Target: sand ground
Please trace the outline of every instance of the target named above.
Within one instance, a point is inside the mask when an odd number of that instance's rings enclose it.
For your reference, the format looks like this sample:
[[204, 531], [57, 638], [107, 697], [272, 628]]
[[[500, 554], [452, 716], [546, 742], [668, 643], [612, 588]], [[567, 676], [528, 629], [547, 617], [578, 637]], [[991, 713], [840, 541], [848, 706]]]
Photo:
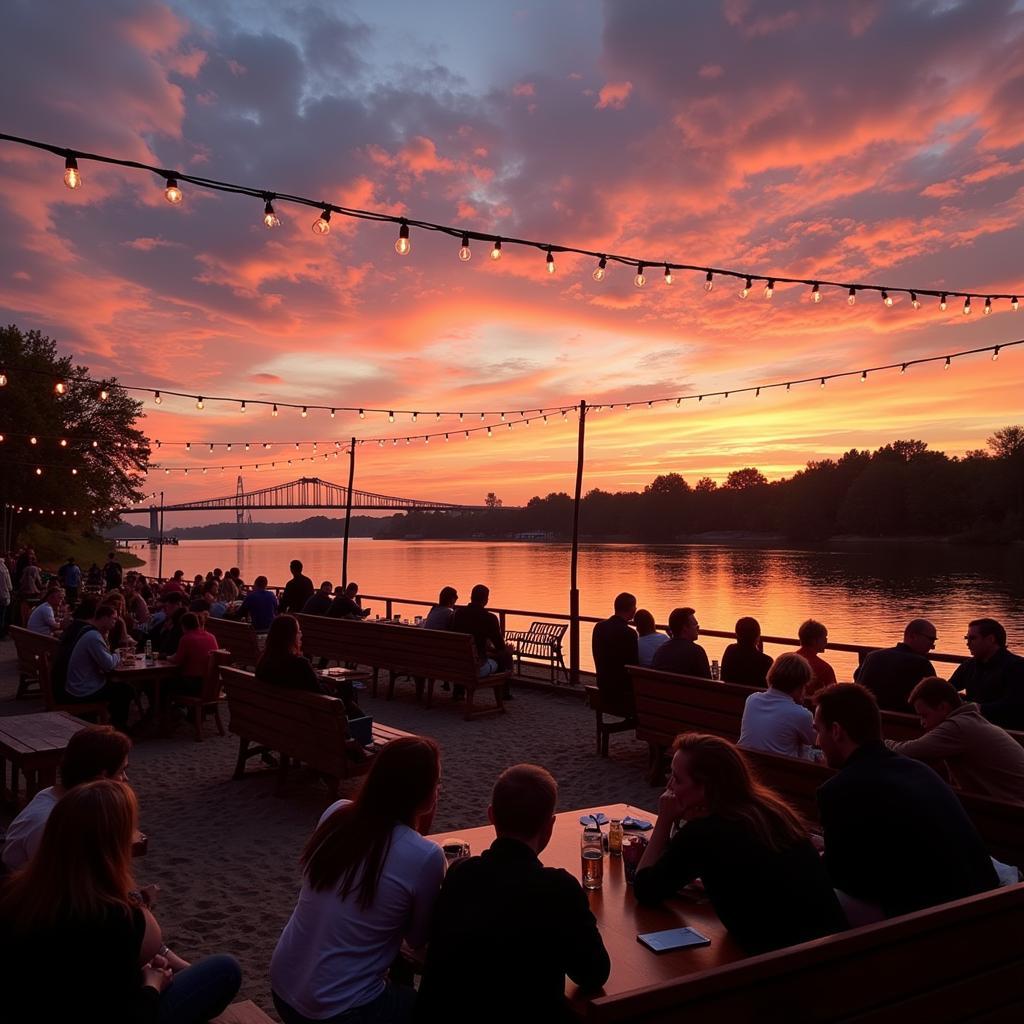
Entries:
[[[241, 998], [252, 999], [274, 1017], [268, 978], [269, 961], [278, 937], [291, 912], [299, 885], [297, 855], [330, 797], [322, 784], [298, 771], [282, 797], [276, 795], [273, 772], [232, 781], [238, 739], [229, 733], [221, 739], [210, 721], [202, 744], [195, 741], [190, 728], [183, 725], [169, 738], [140, 738], [131, 755], [129, 778], [140, 800], [142, 830], [150, 836], [148, 855], [136, 862], [139, 884], [158, 883], [162, 891], [156, 912], [168, 944], [187, 959], [224, 951], [239, 958], [244, 976]], [[612, 736], [610, 759], [595, 755], [593, 715], [577, 693], [517, 686], [508, 713], [463, 722], [459, 705], [452, 706], [444, 693], [431, 711], [417, 705], [412, 684], [399, 684], [394, 701], [366, 696], [363, 706], [379, 722], [436, 739], [442, 748], [443, 787], [435, 823], [437, 832], [484, 825], [490, 789], [499, 771], [518, 762], [533, 762], [546, 766], [560, 783], [559, 811], [620, 801], [649, 809], [655, 807], [658, 793], [645, 782], [646, 747], [627, 732]], [[39, 698], [14, 701], [17, 679], [12, 641], [0, 642], [0, 716], [42, 711]], [[0, 811], [5, 824], [10, 814]]]

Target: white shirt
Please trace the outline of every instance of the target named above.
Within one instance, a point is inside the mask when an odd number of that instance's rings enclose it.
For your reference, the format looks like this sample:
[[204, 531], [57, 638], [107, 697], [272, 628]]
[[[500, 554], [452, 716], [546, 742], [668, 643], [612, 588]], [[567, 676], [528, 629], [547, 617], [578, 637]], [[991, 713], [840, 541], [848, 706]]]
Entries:
[[[441, 847], [404, 825], [395, 825], [373, 906], [365, 910], [358, 906], [358, 889], [342, 899], [335, 885], [316, 892], [304, 880], [296, 906], [271, 958], [270, 975], [273, 991], [298, 1013], [315, 1020], [326, 1019], [374, 1001], [384, 990], [386, 974], [404, 939], [414, 948], [426, 942], [434, 903], [444, 876], [446, 861]], [[320, 823], [350, 801], [342, 800], [330, 805], [321, 818]]]
[[665, 643], [669, 640], [668, 636], [661, 633], [655, 632], [638, 638], [639, 662], [641, 666], [651, 666], [655, 652]]
[[33, 857], [40, 843], [48, 817], [59, 799], [54, 791], [54, 787], [48, 787], [39, 791], [8, 827], [2, 853], [2, 861], [10, 872], [22, 867]]
[[44, 601], [35, 607], [29, 617], [27, 624], [27, 629], [32, 632], [52, 637], [57, 627], [55, 612], [49, 601]]
[[809, 760], [818, 760], [820, 756], [814, 747], [816, 737], [811, 712], [803, 706], [794, 702], [790, 695], [770, 688], [750, 695], [745, 702], [739, 740], [740, 747]]

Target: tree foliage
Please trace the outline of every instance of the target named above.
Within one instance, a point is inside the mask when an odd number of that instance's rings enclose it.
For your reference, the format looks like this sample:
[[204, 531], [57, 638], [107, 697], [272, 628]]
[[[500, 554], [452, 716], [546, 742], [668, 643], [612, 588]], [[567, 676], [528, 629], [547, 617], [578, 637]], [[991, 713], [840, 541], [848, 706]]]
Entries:
[[[0, 363], [9, 381], [0, 391], [0, 433], [5, 438], [0, 448], [0, 496], [5, 505], [75, 511], [82, 526], [108, 524], [118, 517], [111, 511], [142, 500], [141, 486], [150, 458], [149, 440], [135, 424], [142, 415], [142, 404], [116, 385], [116, 380], [94, 381], [86, 368], [57, 353], [56, 342], [36, 331], [23, 332], [13, 325], [0, 329]], [[72, 378], [87, 378], [87, 382], [68, 384], [64, 394], [56, 394], [55, 382]], [[100, 396], [101, 388], [109, 393], [105, 401]], [[24, 514], [25, 522], [37, 517]]]

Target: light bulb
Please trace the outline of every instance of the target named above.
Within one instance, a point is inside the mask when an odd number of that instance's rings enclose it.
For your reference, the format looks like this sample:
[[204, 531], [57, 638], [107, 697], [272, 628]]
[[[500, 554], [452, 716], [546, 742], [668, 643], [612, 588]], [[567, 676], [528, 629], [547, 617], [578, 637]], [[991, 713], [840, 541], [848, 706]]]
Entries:
[[1019, 307], [1019, 301], [1017, 296], [1013, 296], [1011, 299], [1011, 308], [1015, 313]]
[[487, 436], [489, 437], [493, 436], [492, 433], [492, 429], [490, 425], [488, 425], [487, 430]]
[[177, 205], [181, 203], [183, 199], [183, 193], [175, 177], [171, 176], [166, 179], [165, 193], [164, 193], [166, 201], [172, 205]]
[[893, 303], [893, 300], [886, 290], [881, 290], [881, 299], [883, 303], [886, 307], [892, 307]]
[[359, 409], [359, 410], [358, 414], [360, 419], [365, 419], [365, 412], [363, 409]]
[[847, 301], [849, 306], [854, 306], [856, 302], [856, 288], [851, 286], [849, 289], [848, 297]]
[[69, 189], [74, 190], [80, 187], [82, 183], [82, 179], [75, 156], [69, 154], [66, 159], [65, 165], [64, 182]]
[[106, 401], [109, 397], [109, 391], [104, 388], [99, 391], [99, 397], [101, 401]]
[[64, 395], [67, 389], [66, 384], [62, 381], [57, 381], [55, 385], [55, 393], [59, 395]]
[[634, 279], [634, 283], [637, 288], [642, 288], [645, 284], [646, 280], [644, 272], [644, 264], [641, 263], [637, 265], [637, 272]]
[[863, 370], [860, 379], [862, 383], [867, 381], [867, 370]]
[[494, 241], [490, 255], [491, 260], [496, 261], [500, 260], [502, 252], [502, 243], [500, 238]]
[[278, 416], [278, 408], [275, 402], [272, 407], [272, 417], [277, 418]]
[[599, 260], [597, 265], [592, 274], [592, 278], [597, 282], [602, 282], [606, 274], [607, 258], [602, 255]]
[[812, 301], [815, 303], [820, 303], [822, 297], [818, 283], [814, 283], [812, 289]]
[[553, 252], [550, 248], [547, 252], [546, 261], [546, 268], [548, 273], [553, 275], [555, 272], [555, 262]]
[[162, 404], [162, 400], [161, 395], [159, 391], [154, 391], [154, 403], [158, 405]]
[[417, 422], [418, 416], [418, 412], [414, 411], [413, 413], [412, 411], [411, 418], [412, 422]]
[[704, 290], [708, 292], [712, 291], [714, 286], [713, 275], [712, 270], [707, 270], [704, 285]]
[[395, 415], [393, 411], [389, 411], [388, 416], [388, 420], [390, 423], [394, 423], [395, 419]]
[[904, 363], [901, 366], [900, 370], [900, 374], [903, 375], [906, 373], [907, 365], [908, 364]]
[[912, 291], [910, 293], [912, 307], [916, 310], [921, 309], [921, 303], [916, 293]]
[[983, 315], [987, 316], [992, 313], [992, 300], [989, 296], [985, 301], [983, 309]]
[[673, 278], [670, 267], [666, 264], [664, 271], [663, 280], [666, 285], [671, 285], [673, 282]]
[[265, 208], [263, 218], [263, 222], [268, 229], [276, 228], [280, 225], [279, 219], [275, 213], [272, 202], [269, 198], [265, 204]]
[[739, 294], [739, 298], [745, 299], [749, 294], [752, 289], [752, 280], [750, 277], [746, 277], [744, 285]]
[[191, 444], [190, 442], [186, 442], [185, 446], [186, 450], [191, 450]]
[[0, 387], [6, 386], [8, 382], [8, 378], [5, 372], [0, 369]]
[[942, 293], [940, 297], [939, 307], [940, 311], [946, 311], [947, 307], [947, 297], [946, 293]]
[[312, 225], [312, 230], [315, 234], [322, 235], [327, 235], [330, 231], [330, 224], [331, 210], [326, 208], [321, 213], [319, 217]]
[[395, 244], [395, 250], [400, 255], [407, 255], [411, 250], [411, 243], [408, 223], [402, 222], [400, 226], [399, 236]]
[[458, 255], [461, 262], [468, 262], [472, 257], [472, 253], [470, 247], [469, 235], [463, 234], [461, 244]]
[[31, 436], [30, 439], [30, 444], [35, 445], [39, 444], [38, 443], [38, 438], [35, 436]]
[[307, 418], [308, 416], [308, 411], [306, 406], [303, 406], [301, 410], [301, 417], [303, 418]]
[[[41, 467], [40, 469], [38, 466], [35, 470], [35, 474], [38, 476], [41, 476], [43, 472]], [[77, 187], [75, 186], [68, 186], [71, 187]]]
[[766, 300], [770, 300], [773, 296], [775, 283], [774, 279], [769, 279], [764, 289], [763, 295]]
[[196, 408], [201, 411], [204, 407], [204, 400], [202, 396], [198, 396], [196, 402]]
[[972, 310], [971, 306], [970, 295], [965, 298], [962, 314], [966, 316], [971, 314]]
[[1000, 346], [997, 345], [993, 350], [992, 361], [998, 361], [1000, 349]]
[[68, 441], [67, 443], [67, 439], [62, 438], [60, 441], [60, 446], [63, 447], [67, 447]]
[[825, 379], [823, 376], [820, 381], [820, 388], [824, 389], [825, 385]]
[[944, 369], [947, 370], [951, 367], [951, 357], [948, 356], [945, 358]]

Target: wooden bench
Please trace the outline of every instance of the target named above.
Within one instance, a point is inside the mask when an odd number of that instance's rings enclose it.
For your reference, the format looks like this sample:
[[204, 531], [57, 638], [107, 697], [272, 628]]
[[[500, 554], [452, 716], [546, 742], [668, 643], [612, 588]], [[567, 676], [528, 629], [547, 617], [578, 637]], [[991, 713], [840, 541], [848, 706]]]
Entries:
[[[374, 670], [371, 694], [377, 696], [379, 670], [385, 670], [389, 673], [387, 699], [392, 699], [397, 678], [402, 674], [426, 681], [426, 707], [432, 706], [435, 682], [444, 681], [466, 688], [465, 719], [494, 711], [504, 712], [502, 690], [511, 675], [506, 671], [479, 678], [473, 641], [469, 634], [425, 629], [418, 627], [299, 614], [298, 618], [303, 636], [303, 650], [309, 657], [320, 657], [367, 666]], [[476, 690], [492, 689], [495, 696], [495, 707], [475, 707]]]
[[829, 1022], [875, 1022], [879, 1024], [952, 1024], [966, 1020], [987, 1024], [1019, 1021], [1024, 1013], [1024, 986], [1019, 982], [1024, 965], [1024, 930], [1018, 926], [1024, 911], [1024, 883], [934, 908], [634, 990], [591, 1000], [587, 1020], [655, 1024], [727, 1022], [731, 1024], [825, 1024]]
[[[596, 751], [598, 756], [609, 757], [609, 737], [614, 733], [636, 729], [636, 719], [632, 716], [624, 716], [617, 712], [605, 707], [598, 686], [590, 684], [584, 687], [586, 704], [595, 712], [596, 726]], [[606, 722], [604, 718], [606, 714], [614, 715], [621, 720]]]
[[[243, 778], [248, 758], [273, 753], [278, 756], [278, 784], [280, 788], [286, 780], [291, 760], [305, 765], [331, 780], [335, 796], [342, 780], [366, 771], [370, 761], [355, 762], [347, 755], [346, 744], [349, 733], [344, 703], [340, 699], [321, 694], [284, 689], [259, 681], [250, 673], [232, 667], [222, 667], [219, 672], [227, 694], [230, 731], [240, 738], [234, 778]], [[404, 734], [398, 730], [373, 724], [373, 741], [380, 746]]]
[[81, 718], [95, 719], [99, 724], [106, 724], [110, 718], [107, 701], [58, 701], [53, 687], [51, 673], [52, 662], [49, 655], [43, 654], [36, 657], [36, 672], [46, 712], [63, 712]]
[[503, 637], [514, 655], [517, 673], [521, 673], [523, 659], [547, 663], [550, 668], [550, 682], [556, 683], [556, 671], [560, 671], [568, 684], [569, 678], [568, 670], [564, 662], [561, 643], [568, 626], [564, 623], [550, 623], [534, 620], [526, 631], [506, 631]]
[[257, 634], [250, 623], [208, 616], [205, 623], [205, 629], [217, 639], [219, 647], [231, 652], [231, 665], [255, 667], [262, 653]]
[[16, 700], [31, 695], [33, 690], [40, 691], [37, 664], [37, 655], [47, 655], [52, 663], [60, 641], [56, 637], [35, 633], [19, 626], [12, 625], [9, 630], [11, 636], [14, 641], [19, 675], [19, 682], [16, 695]]

